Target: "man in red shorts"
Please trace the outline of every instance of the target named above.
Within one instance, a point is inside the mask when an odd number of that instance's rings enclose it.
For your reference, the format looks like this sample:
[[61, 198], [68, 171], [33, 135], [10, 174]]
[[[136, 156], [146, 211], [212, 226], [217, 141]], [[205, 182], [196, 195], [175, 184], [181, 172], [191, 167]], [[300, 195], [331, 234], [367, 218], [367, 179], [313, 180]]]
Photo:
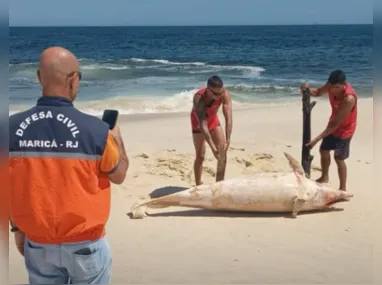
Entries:
[[[211, 76], [207, 82], [207, 87], [200, 90], [194, 95], [193, 102], [193, 108], [191, 112], [191, 123], [196, 156], [194, 164], [194, 172], [196, 185], [202, 184], [201, 180], [203, 163], [205, 155], [205, 140], [208, 143], [216, 159], [218, 159], [220, 151], [228, 149], [232, 131], [232, 104], [230, 95], [227, 90], [223, 87], [223, 82], [219, 76]], [[217, 113], [221, 105], [223, 105], [223, 112], [225, 119], [225, 137], [221, 126]]]
[[[315, 146], [321, 139], [322, 141], [320, 148], [322, 174], [320, 178], [316, 180], [319, 183], [329, 183], [329, 167], [331, 162], [330, 151], [334, 150], [334, 158], [337, 165], [340, 184], [338, 189], [346, 191], [347, 167], [344, 161], [349, 157], [350, 149], [350, 143], [356, 129], [357, 121], [357, 94], [350, 84], [346, 80], [344, 72], [340, 70], [336, 70], [331, 73], [326, 84], [320, 88], [310, 88], [310, 96], [321, 96], [328, 92], [332, 112], [326, 129], [319, 135], [306, 145], [311, 148]], [[308, 88], [307, 83], [301, 86], [302, 93]]]

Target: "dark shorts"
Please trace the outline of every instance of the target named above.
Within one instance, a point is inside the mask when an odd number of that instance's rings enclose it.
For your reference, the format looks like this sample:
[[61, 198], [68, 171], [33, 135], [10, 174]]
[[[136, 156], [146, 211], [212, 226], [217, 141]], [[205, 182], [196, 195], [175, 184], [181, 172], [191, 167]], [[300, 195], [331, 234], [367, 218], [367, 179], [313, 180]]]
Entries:
[[334, 150], [334, 155], [335, 159], [344, 160], [348, 158], [350, 153], [350, 147], [351, 137], [346, 139], [344, 139], [331, 135], [329, 135], [323, 139], [320, 147], [320, 151], [330, 151]]

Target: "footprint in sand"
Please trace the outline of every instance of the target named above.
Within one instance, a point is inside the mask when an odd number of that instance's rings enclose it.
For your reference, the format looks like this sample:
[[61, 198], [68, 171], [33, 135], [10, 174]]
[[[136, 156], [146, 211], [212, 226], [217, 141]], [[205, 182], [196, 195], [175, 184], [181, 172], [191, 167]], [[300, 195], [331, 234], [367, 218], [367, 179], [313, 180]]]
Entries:
[[[151, 175], [169, 177], [175, 177], [180, 176], [182, 180], [186, 180], [189, 175], [190, 164], [190, 160], [188, 155], [180, 154], [175, 154], [176, 150], [174, 149], [168, 149], [168, 150], [156, 152], [152, 156], [154, 159], [154, 161], [146, 161], [145, 165], [146, 169], [148, 169], [147, 173]], [[149, 155], [144, 156], [142, 154], [138, 156], [145, 158]]]
[[216, 171], [210, 167], [206, 166], [203, 166], [203, 173], [207, 173], [213, 177], [216, 177]]
[[135, 158], [141, 158], [148, 159], [149, 157], [146, 153], [142, 153], [137, 155], [136, 154]]
[[243, 174], [247, 174], [261, 172], [275, 172], [283, 170], [276, 166], [273, 155], [266, 153], [255, 153], [257, 154], [247, 155], [244, 157], [237, 156], [232, 159], [232, 160], [240, 164], [244, 164], [244, 167]]
[[[145, 153], [139, 154], [135, 157], [144, 158], [143, 165], [148, 174], [156, 176], [173, 177], [178, 177], [183, 181], [192, 182], [194, 178], [193, 171], [193, 162], [194, 158], [193, 154], [186, 154], [176, 153], [176, 149], [170, 149], [166, 150], [162, 150], [149, 155]], [[261, 172], [274, 172], [280, 170], [275, 163], [273, 155], [266, 153], [258, 153], [250, 155], [246, 154], [244, 148], [238, 148], [230, 147], [230, 150], [241, 151], [237, 155], [231, 156], [228, 165], [232, 164], [244, 165], [243, 174]], [[203, 167], [203, 174], [215, 178], [216, 176], [216, 160], [208, 156], [205, 161], [205, 165]]]
[[234, 150], [239, 151], [245, 151], [245, 149], [243, 148], [241, 148], [229, 147], [230, 152], [231, 151], [236, 151]]
[[254, 166], [252, 165], [256, 164], [256, 161], [261, 160], [273, 160], [273, 156], [270, 154], [262, 153], [258, 153], [260, 154], [255, 154], [250, 156], [249, 159], [235, 157], [236, 162], [240, 163], [238, 164], [244, 164], [246, 168], [247, 167]]
[[261, 153], [260, 154], [256, 154], [254, 155], [256, 158], [256, 160], [264, 159], [269, 160], [273, 159], [273, 156], [271, 154]]
[[322, 171], [321, 167], [316, 166], [312, 166], [312, 170], [322, 172]]
[[[148, 174], [169, 177], [180, 177], [181, 180], [190, 182], [194, 180], [193, 173], [193, 160], [194, 158], [192, 154], [180, 154], [176, 153], [176, 150], [170, 149], [163, 151], [159, 151], [152, 155], [153, 161], [147, 160], [145, 161], [145, 165], [148, 170]], [[216, 173], [213, 166], [212, 168], [209, 164], [214, 164], [215, 160], [212, 158], [206, 158], [206, 164], [203, 168], [203, 172], [209, 176], [216, 177]], [[146, 157], [141, 155], [138, 157]]]

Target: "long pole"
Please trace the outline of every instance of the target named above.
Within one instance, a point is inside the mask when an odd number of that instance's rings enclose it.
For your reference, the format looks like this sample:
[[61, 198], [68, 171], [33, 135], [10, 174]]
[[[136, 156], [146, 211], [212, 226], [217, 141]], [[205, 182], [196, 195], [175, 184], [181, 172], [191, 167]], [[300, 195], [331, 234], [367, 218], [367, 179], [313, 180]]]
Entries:
[[302, 166], [306, 174], [307, 178], [310, 178], [311, 168], [311, 163], [314, 157], [310, 154], [310, 150], [306, 145], [307, 143], [311, 141], [311, 112], [316, 103], [315, 101], [311, 102], [310, 101], [310, 90], [308, 89], [303, 92], [302, 97], [302, 105], [303, 119], [302, 152], [302, 156], [301, 160]]

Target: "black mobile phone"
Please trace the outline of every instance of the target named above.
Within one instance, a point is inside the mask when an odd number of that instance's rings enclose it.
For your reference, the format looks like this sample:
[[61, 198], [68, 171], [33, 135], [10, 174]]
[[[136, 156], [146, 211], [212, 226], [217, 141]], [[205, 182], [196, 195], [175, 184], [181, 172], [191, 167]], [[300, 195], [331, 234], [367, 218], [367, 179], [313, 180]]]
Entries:
[[106, 111], [105, 109], [102, 118], [102, 120], [108, 124], [109, 125], [109, 129], [113, 129], [116, 124], [119, 113], [117, 110], [115, 110], [107, 109]]

